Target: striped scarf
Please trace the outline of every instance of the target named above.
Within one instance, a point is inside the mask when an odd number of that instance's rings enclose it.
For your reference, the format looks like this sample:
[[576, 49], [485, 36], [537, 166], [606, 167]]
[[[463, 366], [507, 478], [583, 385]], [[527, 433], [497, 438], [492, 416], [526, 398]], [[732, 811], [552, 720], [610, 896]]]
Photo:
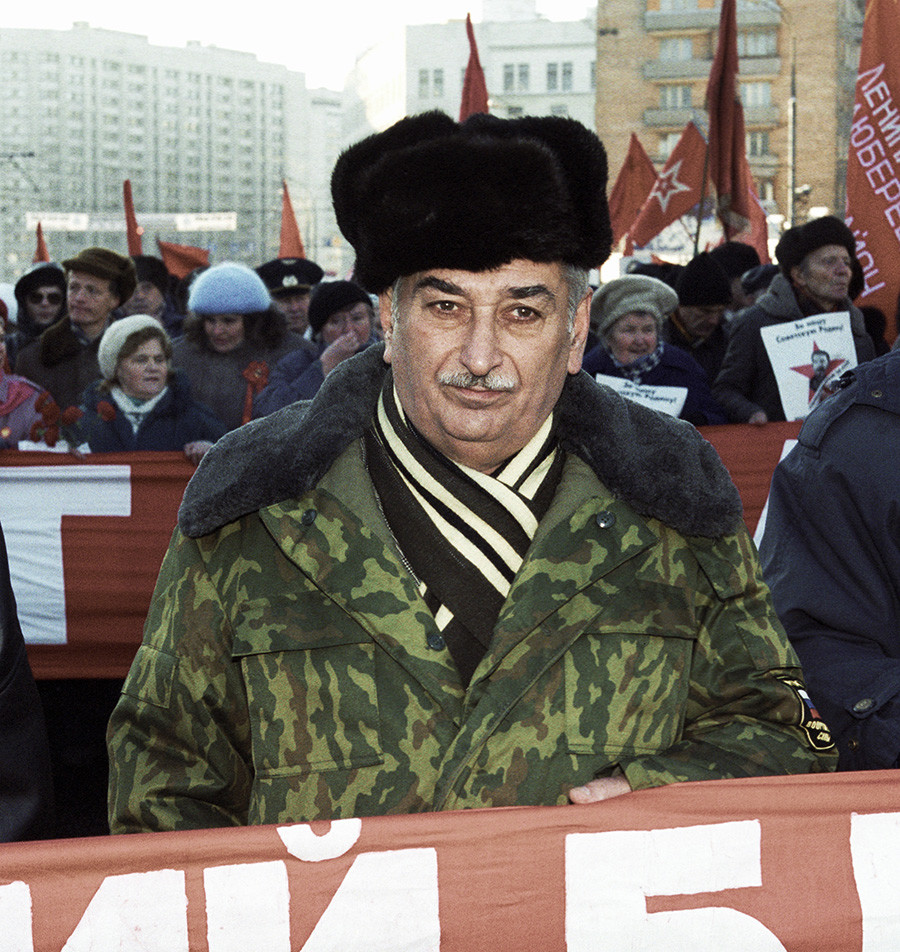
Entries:
[[440, 650], [446, 644], [466, 685], [488, 647], [499, 613], [540, 521], [552, 500], [562, 470], [563, 454], [558, 450], [552, 414], [529, 443], [489, 476], [453, 462], [430, 446], [405, 417], [389, 372], [380, 396], [373, 424], [365, 434], [367, 464], [384, 514], [408, 568], [417, 580], [425, 602], [435, 619], [441, 637], [429, 639], [429, 647]]

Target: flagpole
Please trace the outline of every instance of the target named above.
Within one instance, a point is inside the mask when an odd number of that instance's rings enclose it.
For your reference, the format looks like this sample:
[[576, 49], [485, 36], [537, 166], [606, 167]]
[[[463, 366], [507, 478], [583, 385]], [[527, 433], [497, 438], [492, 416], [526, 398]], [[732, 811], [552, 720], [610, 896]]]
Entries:
[[700, 192], [700, 200], [698, 205], [697, 224], [694, 240], [693, 256], [696, 257], [699, 249], [700, 233], [702, 224], [703, 210], [706, 194], [706, 187], [709, 168], [709, 160], [710, 148], [709, 139], [707, 136], [706, 147], [704, 154], [704, 166]]
[[797, 138], [796, 119], [797, 99], [796, 76], [796, 38], [792, 36], [790, 87], [790, 95], [788, 103], [788, 176], [787, 219], [788, 227], [793, 227], [795, 223], [796, 172], [796, 152]]

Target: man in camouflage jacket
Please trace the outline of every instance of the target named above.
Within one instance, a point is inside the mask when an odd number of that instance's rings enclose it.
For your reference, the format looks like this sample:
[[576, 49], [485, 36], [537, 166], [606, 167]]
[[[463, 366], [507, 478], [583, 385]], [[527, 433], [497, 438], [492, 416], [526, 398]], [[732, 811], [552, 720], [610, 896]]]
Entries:
[[[835, 759], [827, 733], [804, 702], [799, 667], [771, 608], [734, 488], [714, 451], [691, 426], [632, 404], [578, 372], [589, 323], [589, 292], [573, 271], [603, 259], [609, 246], [603, 151], [593, 135], [569, 120], [465, 123], [425, 114], [353, 146], [339, 161], [332, 184], [339, 224], [358, 249], [357, 278], [379, 294], [386, 346], [373, 347], [336, 369], [310, 404], [296, 404], [227, 435], [208, 453], [187, 490], [134, 665], [110, 724], [110, 815], [113, 832], [284, 822], [472, 807], [588, 802], [674, 781], [830, 770]], [[472, 524], [480, 518], [481, 486], [489, 496], [534, 444], [549, 448], [535, 498], [550, 488], [518, 557], [481, 649], [467, 655], [450, 636], [469, 595], [435, 604], [445, 574], [469, 571], [452, 532], [424, 558], [391, 501], [394, 485], [381, 467], [381, 448], [392, 447], [391, 427], [408, 430], [411, 465], [437, 466], [453, 486], [472, 486]], [[423, 221], [391, 187], [427, 176], [439, 164], [442, 174], [423, 192], [489, 179], [471, 207], [451, 201]], [[508, 216], [479, 247], [480, 227], [489, 230], [508, 177], [507, 208], [554, 180], [549, 195], [530, 202], [539, 234]], [[447, 487], [412, 481], [438, 510]], [[388, 155], [384, 176], [370, 173]], [[484, 595], [476, 576], [470, 598]], [[429, 510], [416, 503], [410, 521]]]

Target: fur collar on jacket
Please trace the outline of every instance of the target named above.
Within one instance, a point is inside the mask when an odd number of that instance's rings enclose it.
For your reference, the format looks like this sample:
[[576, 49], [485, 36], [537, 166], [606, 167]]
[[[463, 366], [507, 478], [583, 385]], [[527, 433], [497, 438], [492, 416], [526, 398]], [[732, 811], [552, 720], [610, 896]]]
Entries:
[[[735, 530], [743, 516], [740, 498], [714, 448], [687, 423], [644, 408], [595, 383], [586, 373], [568, 377], [558, 406], [561, 413], [559, 432], [563, 448], [587, 462], [607, 488], [644, 516], [657, 518], [684, 534], [715, 538]], [[341, 452], [362, 435], [370, 421], [387, 367], [382, 360], [383, 346], [374, 346], [343, 363], [327, 378], [312, 403], [294, 404], [227, 434], [205, 456], [187, 488], [179, 513], [179, 526], [190, 538], [205, 535], [240, 517], [312, 489]]]
[[69, 318], [65, 318], [45, 330], [39, 338], [40, 358], [42, 364], [47, 367], [52, 367], [77, 356], [85, 346], [92, 347], [96, 351], [99, 346], [99, 337], [87, 345], [82, 344], [72, 328]]

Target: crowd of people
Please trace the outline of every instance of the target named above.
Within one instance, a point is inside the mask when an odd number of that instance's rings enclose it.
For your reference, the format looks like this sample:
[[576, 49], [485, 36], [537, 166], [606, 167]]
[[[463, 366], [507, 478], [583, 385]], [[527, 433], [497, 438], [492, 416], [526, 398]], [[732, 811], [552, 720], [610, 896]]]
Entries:
[[[877, 625], [896, 598], [890, 570], [880, 585], [840, 571], [842, 541], [796, 542], [817, 503], [804, 499], [826, 445], [847, 455], [849, 421], [894, 409], [895, 364], [880, 327], [852, 303], [863, 287], [853, 234], [831, 215], [784, 231], [771, 266], [741, 242], [726, 242], [680, 265], [642, 264], [594, 289], [587, 278], [610, 252], [605, 153], [597, 137], [570, 119], [473, 117], [463, 123], [432, 113], [408, 118], [350, 148], [340, 157], [331, 183], [339, 226], [357, 254], [353, 281], [328, 279], [313, 261], [279, 258], [257, 266], [225, 261], [193, 273], [178, 289], [158, 259], [91, 247], [60, 264], [38, 263], [17, 282], [18, 321], [7, 324], [0, 411], [6, 447], [65, 424], [90, 451], [177, 450], [197, 463], [157, 585], [139, 653], [109, 722], [109, 818], [113, 832], [281, 822], [494, 805], [588, 803], [682, 780], [828, 771], [840, 766], [897, 766], [900, 739], [893, 723], [896, 690], [878, 660], [900, 657], [893, 627]], [[767, 326], [844, 313], [856, 370], [804, 423], [800, 450], [779, 469], [762, 564], [776, 591], [774, 608], [729, 475], [696, 427], [730, 422], [757, 425], [787, 418], [763, 339]], [[893, 497], [878, 500], [869, 519], [839, 502], [849, 477], [830, 468], [828, 519], [870, 551], [874, 524], [891, 513], [883, 545], [894, 546]], [[812, 673], [811, 687], [837, 733], [837, 750], [808, 696], [795, 647]], [[823, 655], [821, 596], [860, 581], [860, 592], [831, 602]], [[47, 817], [30, 801], [19, 835], [41, 835]], [[20, 634], [9, 620], [7, 646], [12, 664], [21, 668]], [[43, 759], [22, 783], [39, 793], [47, 777]], [[863, 603], [877, 616], [859, 632], [849, 623]], [[831, 691], [830, 659], [837, 659], [843, 688]], [[676, 395], [664, 413], [641, 404]], [[33, 687], [26, 677], [20, 691], [33, 707]]]

